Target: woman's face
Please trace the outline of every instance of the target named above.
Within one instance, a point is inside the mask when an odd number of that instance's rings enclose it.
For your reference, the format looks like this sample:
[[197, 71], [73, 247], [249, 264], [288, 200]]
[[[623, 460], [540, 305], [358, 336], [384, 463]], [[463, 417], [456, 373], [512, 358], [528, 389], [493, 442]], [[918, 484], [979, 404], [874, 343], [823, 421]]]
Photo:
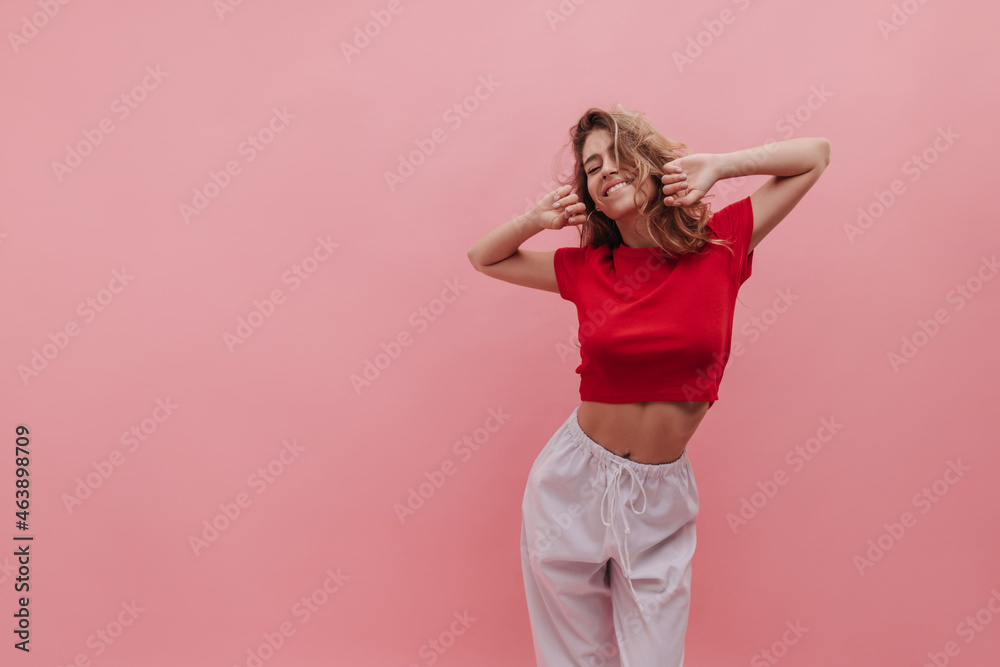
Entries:
[[[614, 161], [613, 138], [609, 131], [601, 127], [590, 132], [584, 142], [582, 154], [583, 167], [587, 180], [587, 185], [590, 196], [603, 213], [612, 220], [618, 220], [636, 211], [634, 185], [632, 181], [635, 177], [634, 173], [619, 171], [618, 166]], [[640, 190], [639, 202], [645, 202], [643, 195], [647, 198], [653, 195], [654, 188], [650, 179]]]

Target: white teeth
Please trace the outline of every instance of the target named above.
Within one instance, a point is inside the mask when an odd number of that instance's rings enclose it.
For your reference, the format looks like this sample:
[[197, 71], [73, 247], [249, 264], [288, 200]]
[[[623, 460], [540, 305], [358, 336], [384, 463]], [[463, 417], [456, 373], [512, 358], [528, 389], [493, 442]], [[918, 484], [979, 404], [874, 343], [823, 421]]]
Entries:
[[617, 190], [627, 185], [628, 185], [628, 183], [624, 181], [618, 184], [617, 184], [608, 190], [605, 194], [605, 196], [608, 196]]

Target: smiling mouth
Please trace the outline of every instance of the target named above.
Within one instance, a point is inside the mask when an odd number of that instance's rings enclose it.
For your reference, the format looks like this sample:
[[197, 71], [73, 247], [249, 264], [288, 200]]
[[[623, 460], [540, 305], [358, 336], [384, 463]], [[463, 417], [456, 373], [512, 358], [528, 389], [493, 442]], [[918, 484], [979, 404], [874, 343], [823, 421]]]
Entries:
[[629, 181], [624, 181], [611, 187], [603, 196], [607, 197], [629, 185]]

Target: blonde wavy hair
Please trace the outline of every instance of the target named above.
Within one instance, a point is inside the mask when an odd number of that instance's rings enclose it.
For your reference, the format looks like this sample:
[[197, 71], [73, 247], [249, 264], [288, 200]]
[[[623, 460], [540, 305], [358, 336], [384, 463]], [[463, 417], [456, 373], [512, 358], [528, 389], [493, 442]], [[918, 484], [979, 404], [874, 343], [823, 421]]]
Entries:
[[[690, 146], [666, 137], [655, 128], [643, 112], [630, 111], [616, 103], [610, 110], [592, 108], [585, 112], [570, 130], [570, 142], [559, 152], [562, 156], [571, 147], [575, 163], [573, 173], [568, 177], [553, 179], [562, 185], [571, 185], [586, 207], [588, 218], [581, 226], [581, 245], [609, 245], [613, 250], [624, 243], [616, 222], [597, 209], [587, 186], [587, 175], [583, 166], [582, 150], [587, 137], [594, 130], [603, 128], [611, 134], [617, 168], [639, 174], [634, 184], [634, 201], [641, 217], [646, 221], [648, 236], [672, 258], [691, 252], [699, 252], [706, 242], [724, 246], [733, 252], [728, 243], [711, 237], [706, 227], [711, 214], [711, 205], [704, 200], [712, 196], [707, 194], [692, 207], [675, 207], [664, 205], [662, 193], [663, 166], [691, 152]], [[653, 179], [655, 196], [640, 205], [640, 184], [648, 179]]]

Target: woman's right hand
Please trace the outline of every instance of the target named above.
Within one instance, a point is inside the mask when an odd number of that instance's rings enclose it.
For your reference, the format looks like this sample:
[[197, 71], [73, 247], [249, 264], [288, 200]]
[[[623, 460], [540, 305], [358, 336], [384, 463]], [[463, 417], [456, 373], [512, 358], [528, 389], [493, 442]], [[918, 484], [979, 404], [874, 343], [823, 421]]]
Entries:
[[578, 195], [574, 193], [570, 194], [572, 186], [567, 184], [545, 195], [531, 210], [527, 215], [544, 228], [557, 230], [569, 225], [580, 225], [586, 220], [585, 211], [585, 204], [579, 201]]

